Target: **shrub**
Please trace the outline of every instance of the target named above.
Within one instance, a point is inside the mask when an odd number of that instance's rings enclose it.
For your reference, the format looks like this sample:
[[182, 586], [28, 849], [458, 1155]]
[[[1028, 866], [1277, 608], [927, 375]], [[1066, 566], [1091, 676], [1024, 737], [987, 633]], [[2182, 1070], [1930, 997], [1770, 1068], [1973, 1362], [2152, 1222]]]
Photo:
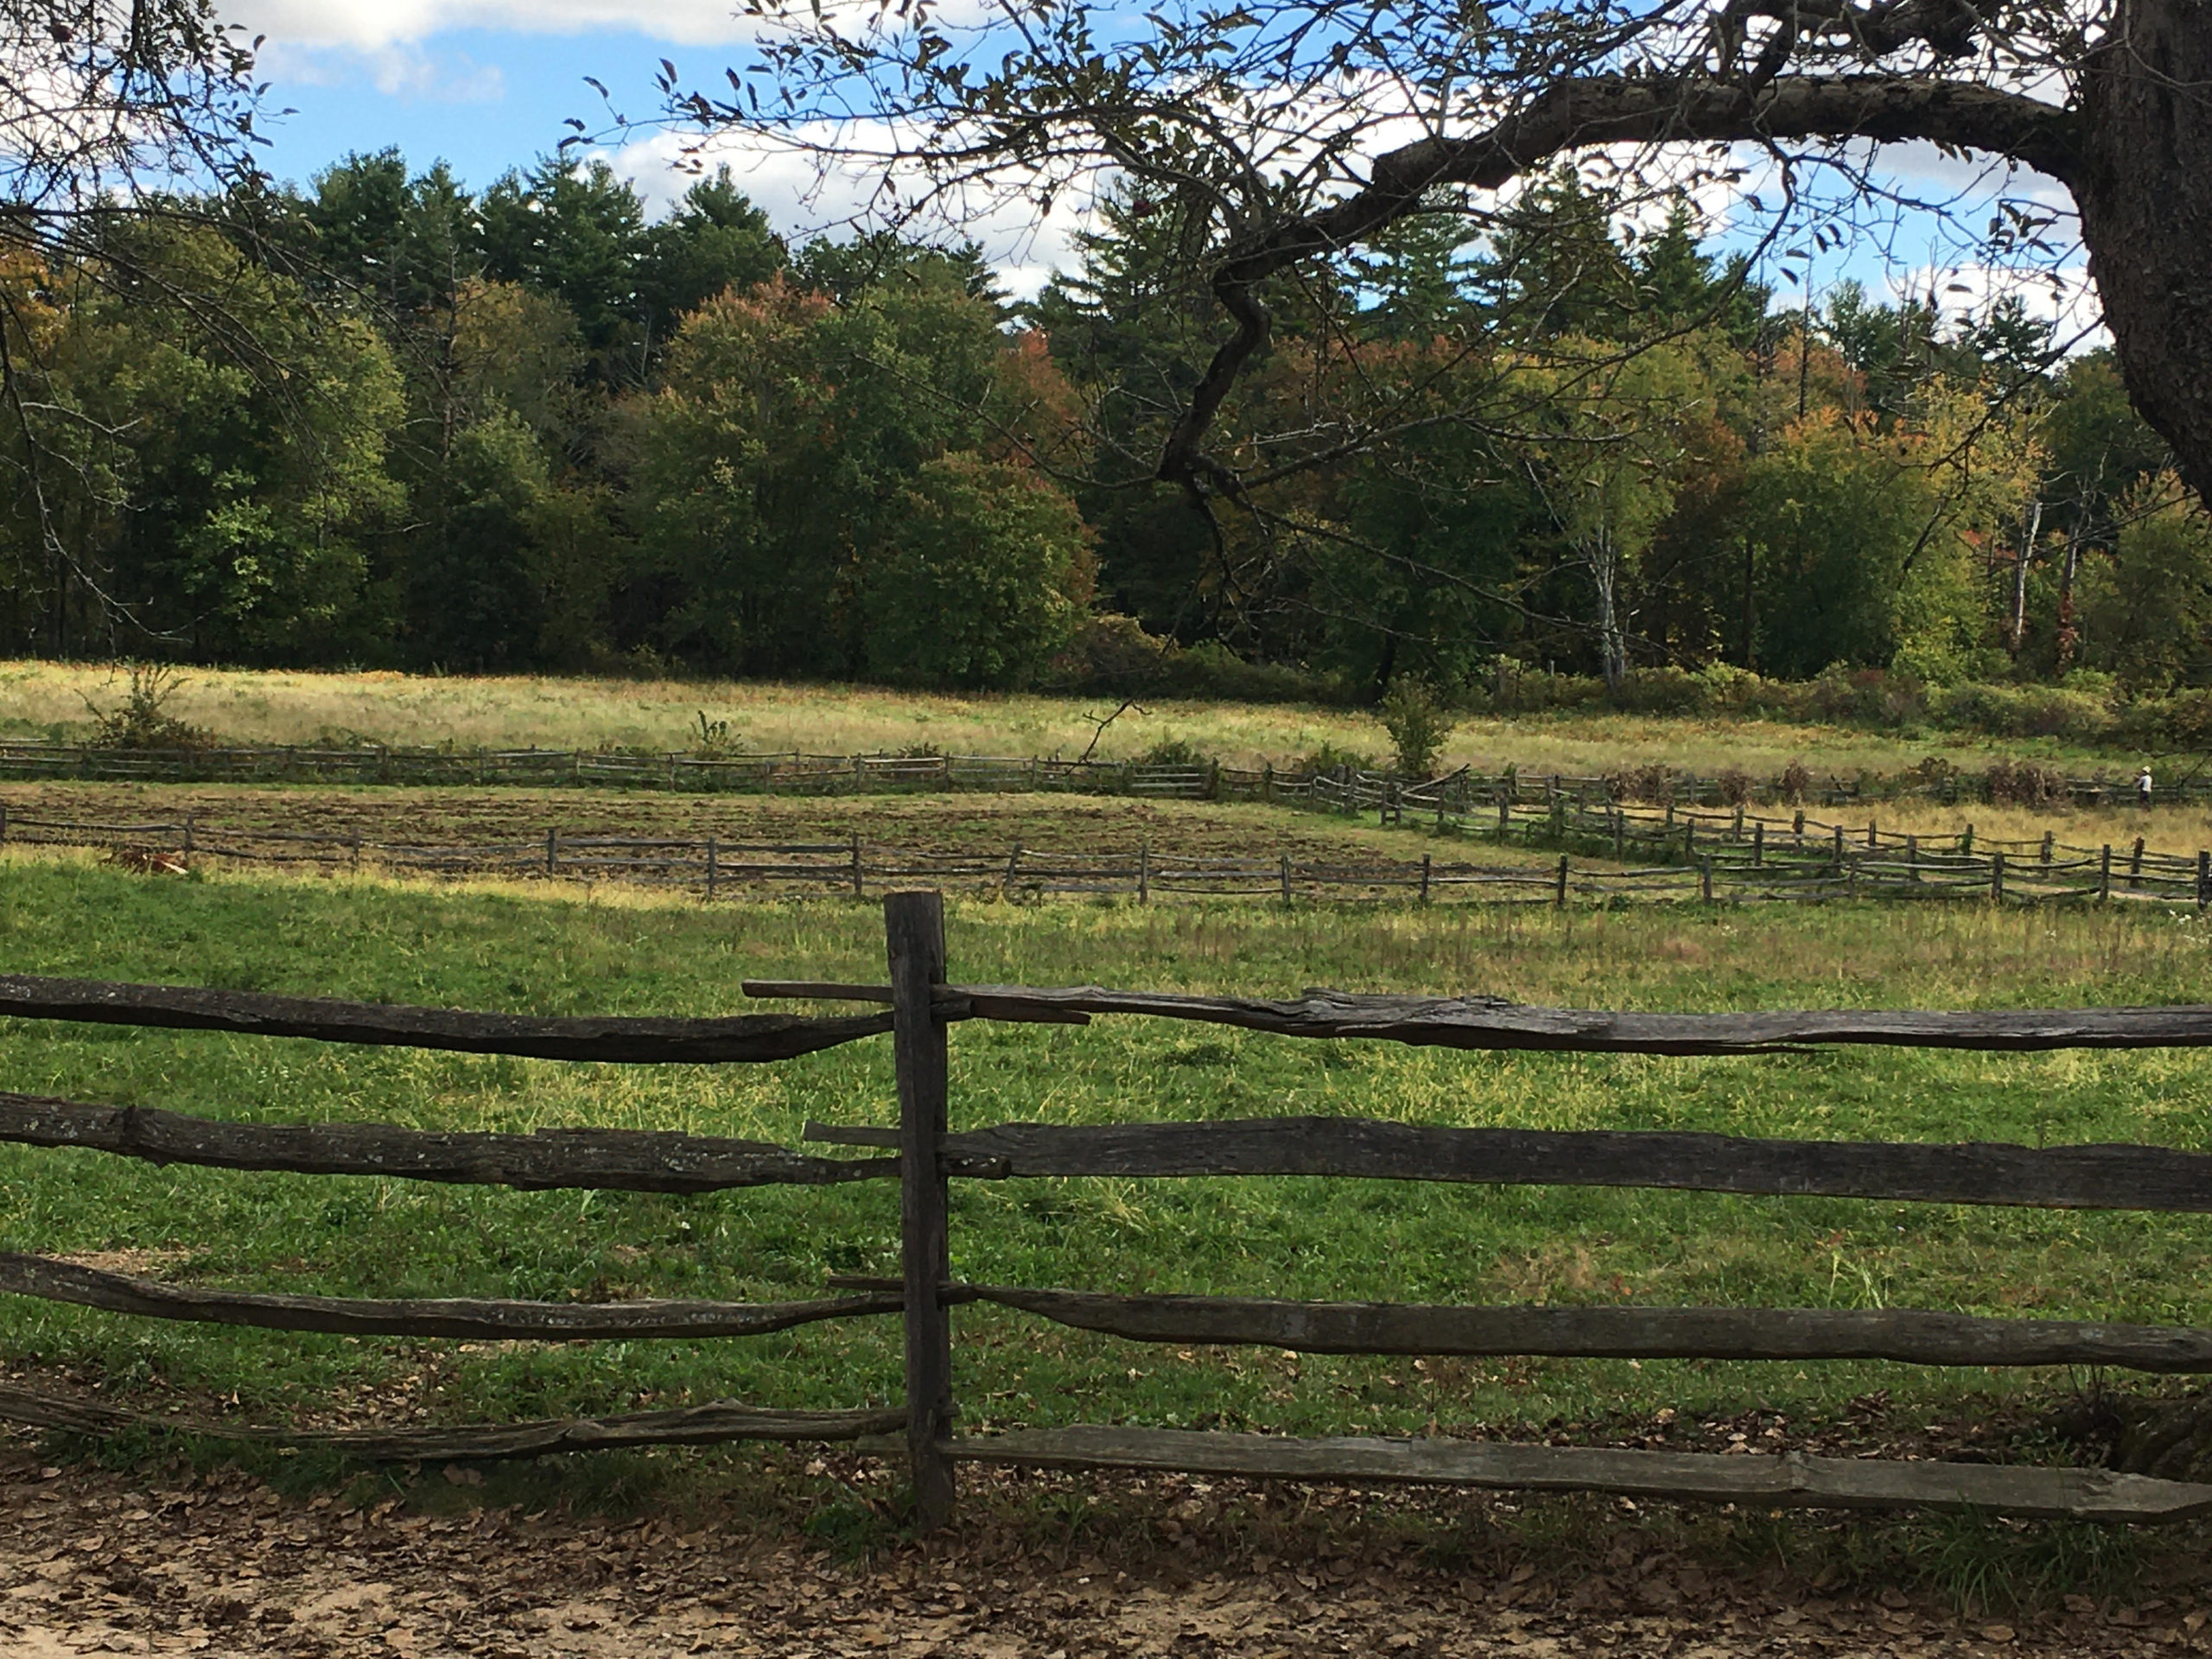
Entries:
[[1624, 770], [1606, 779], [1611, 796], [1618, 801], [1666, 804], [1674, 799], [1675, 780], [1671, 770], [1663, 764], [1652, 763]]
[[1169, 737], [1157, 741], [1145, 753], [1135, 758], [1135, 764], [1146, 766], [1198, 767], [1209, 766], [1213, 764], [1213, 757], [1199, 750], [1185, 738]]
[[2034, 761], [2007, 760], [1993, 764], [1986, 776], [1985, 784], [1988, 798], [1993, 804], [2041, 807], [2065, 801], [2069, 795], [2065, 774], [2056, 767]]
[[1944, 757], [1931, 755], [1924, 758], [1904, 772], [1904, 780], [1909, 786], [1947, 799], [1955, 798], [1961, 774], [1958, 767]]
[[1403, 778], [1426, 779], [1433, 774], [1436, 759], [1456, 721], [1444, 698], [1430, 682], [1420, 675], [1402, 675], [1393, 680], [1380, 708], [1380, 721], [1395, 745], [1394, 768]]
[[1155, 690], [1166, 677], [1172, 642], [1147, 632], [1136, 619], [1116, 613], [1085, 617], [1069, 649], [1052, 663], [1047, 683], [1077, 691], [1107, 691], [1123, 696], [1137, 695]]
[[87, 698], [85, 702], [98, 723], [88, 742], [90, 747], [114, 750], [204, 750], [216, 747], [218, 741], [212, 730], [190, 724], [168, 711], [167, 704], [188, 683], [175, 670], [156, 664], [127, 664], [127, 690], [122, 704], [105, 711]]
[[1780, 801], [1794, 806], [1803, 804], [1811, 784], [1811, 773], [1802, 760], [1793, 760], [1776, 778], [1776, 795]]
[[1357, 772], [1372, 772], [1380, 769], [1376, 757], [1358, 752], [1342, 748], [1325, 741], [1319, 748], [1294, 759], [1276, 770], [1287, 775], [1316, 776], [1332, 773], [1346, 767]]
[[1754, 792], [1753, 780], [1749, 774], [1737, 767], [1725, 767], [1718, 772], [1715, 779], [1723, 803], [1732, 806], [1742, 806], [1751, 803]]

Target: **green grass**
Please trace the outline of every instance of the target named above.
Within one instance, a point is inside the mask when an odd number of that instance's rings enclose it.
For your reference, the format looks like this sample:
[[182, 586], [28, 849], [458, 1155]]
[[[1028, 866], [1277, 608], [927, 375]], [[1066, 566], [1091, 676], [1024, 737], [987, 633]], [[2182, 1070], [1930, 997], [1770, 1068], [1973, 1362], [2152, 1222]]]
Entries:
[[[1492, 1189], [1304, 1180], [965, 1183], [955, 1188], [954, 1271], [1000, 1282], [1354, 1299], [1780, 1303], [2212, 1323], [2211, 1222], [2189, 1218], [1537, 1188]], [[950, 927], [953, 973], [966, 979], [1291, 992], [1303, 986], [1497, 992], [1533, 1001], [1658, 1008], [2152, 1002], [2201, 1000], [2212, 934], [2193, 918], [1836, 907], [1742, 912], [1586, 913], [955, 906]], [[1692, 1128], [1842, 1137], [2152, 1141], [2206, 1149], [2206, 1059], [2191, 1052], [2012, 1057], [1861, 1050], [1738, 1060], [1478, 1054], [1290, 1040], [1122, 1019], [1083, 1029], [965, 1025], [952, 1038], [955, 1128], [1031, 1116], [1066, 1122], [1314, 1111], [1465, 1124]], [[0, 1249], [67, 1253], [189, 1251], [155, 1270], [232, 1287], [375, 1295], [793, 1297], [818, 1294], [825, 1274], [896, 1270], [896, 1191], [888, 1184], [698, 1196], [543, 1193], [149, 1166], [90, 1154], [0, 1148]], [[83, 861], [16, 856], [0, 862], [0, 968], [560, 1014], [729, 1012], [747, 975], [880, 977], [880, 916], [873, 906], [819, 901], [715, 909], [608, 897], [218, 877], [150, 880]], [[1075, 1421], [1384, 1432], [1757, 1407], [1813, 1418], [1880, 1388], [1908, 1411], [1981, 1409], [2064, 1390], [2082, 1378], [1891, 1367], [1365, 1359], [1131, 1346], [973, 1308], [956, 1315], [965, 1427]], [[441, 1128], [652, 1126], [796, 1141], [804, 1120], [880, 1124], [893, 1117], [887, 1044], [877, 1040], [768, 1068], [601, 1068], [226, 1036], [9, 1021], [0, 1030], [0, 1088], [264, 1121], [370, 1119]], [[132, 1399], [232, 1394], [257, 1419], [345, 1403], [359, 1414], [458, 1421], [741, 1399], [792, 1406], [860, 1406], [898, 1398], [896, 1322], [856, 1322], [709, 1346], [634, 1341], [556, 1348], [357, 1340], [159, 1324], [25, 1301], [0, 1304], [0, 1355], [90, 1373]]]
[[[717, 681], [646, 681], [192, 669], [168, 711], [240, 743], [379, 742], [499, 747], [691, 749], [699, 741], [699, 715], [727, 723], [732, 741], [756, 752], [874, 753], [927, 744], [951, 753], [1073, 757], [1085, 752], [1117, 698], [928, 693], [867, 687]], [[1957, 733], [1883, 732], [1777, 720], [1581, 712], [1466, 719], [1445, 743], [1441, 765], [1587, 775], [1655, 761], [1706, 775], [1732, 766], [1764, 779], [1800, 759], [1820, 778], [1902, 772], [1934, 752], [1973, 772], [1997, 756], [2036, 755], [2085, 772], [2140, 758], [2051, 739], [1993, 739]], [[1390, 743], [1372, 713], [1355, 709], [1149, 699], [1116, 721], [1096, 743], [1099, 759], [1129, 759], [1175, 739], [1233, 765], [1283, 764], [1329, 743], [1356, 753], [1387, 756]], [[0, 662], [0, 737], [78, 739], [95, 724], [88, 703], [107, 709], [122, 700], [120, 677], [100, 665]]]

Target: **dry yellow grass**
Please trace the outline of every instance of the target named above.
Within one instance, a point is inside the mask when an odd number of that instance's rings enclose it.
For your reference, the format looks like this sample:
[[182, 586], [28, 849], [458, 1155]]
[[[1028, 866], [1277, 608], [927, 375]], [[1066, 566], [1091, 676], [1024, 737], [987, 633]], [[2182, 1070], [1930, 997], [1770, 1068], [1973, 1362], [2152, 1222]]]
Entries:
[[[169, 711], [238, 742], [293, 744], [353, 741], [494, 747], [691, 749], [698, 743], [700, 715], [726, 723], [732, 740], [755, 752], [873, 753], [928, 744], [950, 753], [1021, 756], [1081, 754], [1116, 698], [933, 694], [861, 687], [698, 680], [603, 680], [534, 677], [432, 677], [379, 671], [343, 673], [189, 670]], [[1729, 766], [1764, 778], [1799, 760], [1819, 776], [1901, 771], [1933, 752], [1971, 770], [1996, 755], [2034, 754], [2081, 770], [2126, 771], [2134, 760], [2050, 743], [1939, 734], [1915, 736], [1762, 720], [1642, 716], [1599, 712], [1465, 721], [1444, 747], [1446, 765], [1587, 775], [1655, 761], [1707, 775]], [[1379, 756], [1390, 744], [1373, 715], [1362, 709], [1160, 700], [1123, 715], [1096, 745], [1099, 758], [1128, 759], [1176, 738], [1236, 766], [1286, 762], [1327, 744]], [[111, 708], [123, 695], [119, 675], [100, 665], [0, 662], [0, 736], [70, 738], [92, 726], [87, 703]]]

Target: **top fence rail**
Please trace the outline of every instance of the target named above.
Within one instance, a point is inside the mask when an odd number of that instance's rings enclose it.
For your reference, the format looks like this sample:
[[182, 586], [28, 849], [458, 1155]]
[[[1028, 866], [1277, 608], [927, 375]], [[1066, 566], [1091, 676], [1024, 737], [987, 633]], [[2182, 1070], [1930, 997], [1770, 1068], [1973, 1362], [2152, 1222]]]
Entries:
[[[1563, 795], [1583, 800], [1660, 793], [1681, 806], [1729, 806], [1785, 798], [1779, 788], [1743, 778], [1637, 772], [1635, 776], [1532, 772], [1517, 767], [1414, 784], [1376, 772], [1237, 767], [1211, 762], [1168, 765], [1030, 757], [933, 754], [623, 753], [544, 749], [461, 750], [438, 747], [270, 746], [143, 752], [66, 744], [0, 741], [0, 778], [539, 786], [614, 786], [701, 792], [861, 793], [912, 790], [1045, 791], [1181, 798], [1295, 800], [1351, 791], [1379, 794], [1393, 783], [1406, 790], [1409, 804], [1447, 783], [1472, 798], [1529, 803]], [[1955, 803], [1990, 799], [1988, 779], [1955, 771], [1933, 779], [1909, 774], [1884, 779], [1835, 773], [1805, 780], [1792, 803], [1829, 806], [1908, 798]], [[2127, 804], [2140, 799], [2133, 775], [2042, 779], [2047, 804]], [[2151, 799], [2160, 805], [2212, 802], [2212, 773], [2154, 781]]]

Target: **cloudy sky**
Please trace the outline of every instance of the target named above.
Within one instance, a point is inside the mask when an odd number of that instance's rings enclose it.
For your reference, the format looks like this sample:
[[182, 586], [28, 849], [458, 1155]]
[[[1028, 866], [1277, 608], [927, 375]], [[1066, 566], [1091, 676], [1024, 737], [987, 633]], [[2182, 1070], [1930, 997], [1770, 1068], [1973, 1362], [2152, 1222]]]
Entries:
[[[476, 189], [554, 149], [572, 115], [603, 129], [611, 107], [640, 121], [658, 113], [653, 79], [661, 59], [673, 60], [687, 85], [719, 85], [722, 69], [748, 55], [734, 0], [224, 0], [226, 16], [267, 37], [261, 59], [273, 106], [294, 111], [265, 129], [275, 141], [267, 162], [279, 176], [302, 181], [346, 154], [397, 145], [417, 169], [442, 156]], [[1908, 220], [1891, 226], [1886, 252], [1865, 245], [1815, 271], [1820, 286], [1848, 273], [1879, 295], [1937, 290], [1949, 309], [1964, 309], [1992, 289], [1991, 276], [1936, 232]], [[782, 231], [802, 233], [835, 222], [852, 206], [853, 192], [822, 197], [809, 170], [789, 160], [729, 152], [743, 186]], [[977, 227], [988, 251], [1015, 293], [1032, 293], [1055, 263], [1065, 264], [1072, 207], [1041, 231], [1011, 220]], [[689, 182], [668, 166], [678, 144], [664, 134], [606, 152], [655, 207], [665, 206]], [[1916, 194], [1939, 200], [1967, 183], [1971, 166], [1918, 145], [1898, 156]], [[2034, 309], [2078, 323], [2086, 313], [2079, 286], [2062, 298], [2043, 285], [2022, 290]], [[2048, 181], [2018, 181], [2027, 193], [2063, 206], [2063, 194]], [[612, 97], [604, 103], [585, 77], [603, 81]], [[1779, 283], [1783, 304], [1796, 291]]]

